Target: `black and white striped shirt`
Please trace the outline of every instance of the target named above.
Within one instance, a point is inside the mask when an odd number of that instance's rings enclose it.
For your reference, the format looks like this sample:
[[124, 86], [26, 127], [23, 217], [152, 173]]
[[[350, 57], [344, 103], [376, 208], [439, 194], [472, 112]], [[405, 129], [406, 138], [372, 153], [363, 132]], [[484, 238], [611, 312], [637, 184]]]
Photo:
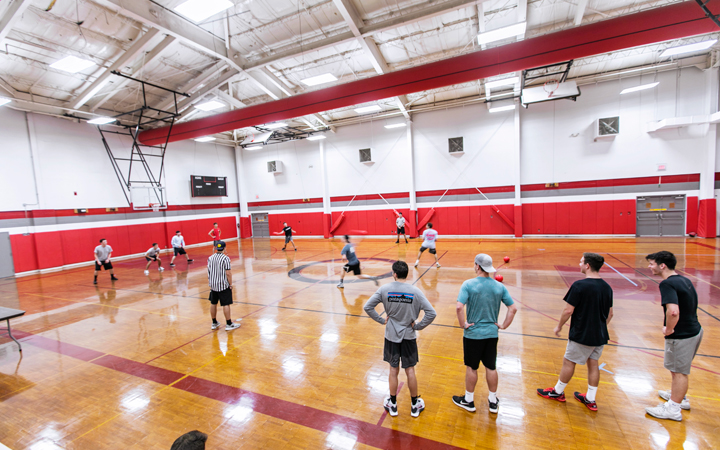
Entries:
[[222, 253], [216, 253], [208, 258], [208, 278], [209, 286], [212, 291], [220, 292], [229, 288], [229, 283], [225, 271], [231, 269], [231, 261], [229, 257]]

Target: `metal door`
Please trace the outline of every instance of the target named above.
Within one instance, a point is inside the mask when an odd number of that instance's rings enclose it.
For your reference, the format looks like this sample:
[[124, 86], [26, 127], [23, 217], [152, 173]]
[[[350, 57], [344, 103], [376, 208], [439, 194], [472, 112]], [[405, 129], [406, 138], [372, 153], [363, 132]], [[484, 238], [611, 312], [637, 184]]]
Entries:
[[646, 196], [637, 198], [637, 236], [683, 236], [685, 227], [685, 209], [686, 199], [685, 195], [678, 195], [676, 196]]
[[251, 213], [252, 224], [252, 228], [253, 238], [269, 238], [269, 228], [268, 213]]
[[10, 240], [8, 232], [0, 232], [0, 278], [11, 277], [15, 275], [14, 265]]

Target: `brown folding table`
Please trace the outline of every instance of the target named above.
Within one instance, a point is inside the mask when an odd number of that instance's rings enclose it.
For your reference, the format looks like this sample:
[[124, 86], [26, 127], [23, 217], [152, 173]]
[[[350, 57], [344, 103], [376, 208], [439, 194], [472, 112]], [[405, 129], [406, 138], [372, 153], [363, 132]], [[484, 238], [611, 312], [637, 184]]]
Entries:
[[19, 317], [25, 314], [25, 311], [9, 308], [4, 307], [0, 307], [0, 321], [6, 321], [7, 325], [7, 332], [10, 338], [17, 343], [20, 353], [22, 350], [21, 345], [16, 338], [12, 335], [10, 327], [10, 319], [14, 318]]

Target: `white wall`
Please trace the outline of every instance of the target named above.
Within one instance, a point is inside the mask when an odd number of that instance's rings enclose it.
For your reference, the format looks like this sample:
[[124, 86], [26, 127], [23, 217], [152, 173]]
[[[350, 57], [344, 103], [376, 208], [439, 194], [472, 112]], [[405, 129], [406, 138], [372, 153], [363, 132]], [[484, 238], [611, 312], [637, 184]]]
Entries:
[[[40, 205], [29, 209], [60, 209], [114, 207], [128, 206], [101, 140], [100, 135], [95, 126], [33, 113], [30, 118], [35, 130]], [[237, 184], [235, 170], [234, 148], [192, 141], [169, 144], [165, 160], [165, 183], [168, 202], [172, 205], [184, 205], [208, 203], [237, 203]], [[0, 153], [0, 186], [4, 190], [0, 202], [0, 210], [23, 210], [22, 203], [35, 203], [35, 199], [26, 114], [6, 108], [0, 108], [0, 135], [2, 139], [2, 149]], [[228, 197], [191, 198], [190, 174], [228, 177]], [[112, 150], [119, 156], [128, 157], [130, 150], [130, 143], [113, 136], [109, 141]], [[155, 158], [153, 163], [157, 166], [159, 158]], [[138, 175], [143, 170], [138, 165]]]

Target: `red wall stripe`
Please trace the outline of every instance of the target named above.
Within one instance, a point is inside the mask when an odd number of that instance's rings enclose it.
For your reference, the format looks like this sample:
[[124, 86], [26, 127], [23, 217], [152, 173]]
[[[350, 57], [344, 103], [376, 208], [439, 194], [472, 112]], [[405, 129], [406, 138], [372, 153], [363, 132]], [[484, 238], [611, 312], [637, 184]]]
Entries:
[[[48, 210], [27, 210], [27, 217], [25, 211], [0, 211], [0, 220], [30, 218], [37, 218], [81, 216], [102, 215], [113, 215], [139, 213], [152, 213], [152, 211], [140, 210], [135, 210], [130, 207], [119, 207], [117, 211], [107, 211], [107, 208], [93, 208], [87, 209], [87, 213], [76, 213], [74, 209]], [[212, 209], [227, 209], [235, 211], [239, 209], [239, 203], [221, 203], [217, 204], [181, 205], [168, 205], [167, 211], [196, 211]]]
[[700, 174], [688, 174], [657, 177], [659, 176], [631, 178], [581, 181], [571, 182], [561, 182], [558, 187], [547, 187], [546, 184], [530, 184], [521, 186], [521, 191], [538, 191], [562, 189], [575, 189], [605, 187], [634, 186], [694, 182], [700, 182]]

